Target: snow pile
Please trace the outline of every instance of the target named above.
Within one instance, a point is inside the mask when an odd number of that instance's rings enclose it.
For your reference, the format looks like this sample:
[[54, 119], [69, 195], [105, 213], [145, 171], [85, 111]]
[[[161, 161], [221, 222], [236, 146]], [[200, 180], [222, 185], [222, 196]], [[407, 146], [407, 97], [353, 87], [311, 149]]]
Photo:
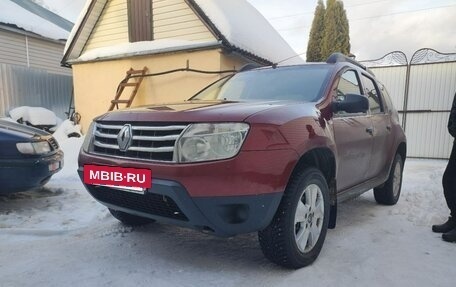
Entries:
[[223, 0], [194, 0], [198, 5], [231, 44], [241, 49], [268, 60], [277, 63], [289, 58], [293, 58], [283, 62], [285, 64], [300, 64], [304, 62], [289, 45], [271, 25], [252, 5], [245, 0], [233, 0], [229, 1]]
[[129, 43], [124, 43], [91, 50], [81, 55], [76, 61], [89, 61], [99, 59], [114, 57], [118, 57], [133, 56], [166, 52], [178, 51], [186, 49], [193, 49], [217, 45], [219, 43], [215, 41], [194, 41], [171, 39], [160, 39], [160, 40]]
[[64, 153], [64, 166], [62, 170], [57, 173], [54, 177], [56, 179], [63, 178], [67, 178], [74, 181], [74, 177], [77, 176], [76, 172], [78, 168], [78, 157], [80, 149], [84, 140], [84, 137], [77, 138], [73, 137], [71, 138], [67, 138], [64, 140], [60, 140], [59, 143], [60, 148]]
[[54, 126], [60, 123], [61, 121], [55, 114], [55, 113], [47, 109], [40, 107], [36, 107], [20, 106], [22, 107], [15, 108], [9, 111], [9, 113], [12, 119], [17, 122], [21, 120], [23, 122], [27, 122], [35, 126], [45, 125], [46, 126]]
[[68, 120], [64, 120], [55, 131], [53, 134], [54, 138], [56, 138], [59, 143], [66, 141], [69, 138], [69, 134], [78, 138], [81, 137], [81, 129], [80, 125], [74, 125], [73, 121]]

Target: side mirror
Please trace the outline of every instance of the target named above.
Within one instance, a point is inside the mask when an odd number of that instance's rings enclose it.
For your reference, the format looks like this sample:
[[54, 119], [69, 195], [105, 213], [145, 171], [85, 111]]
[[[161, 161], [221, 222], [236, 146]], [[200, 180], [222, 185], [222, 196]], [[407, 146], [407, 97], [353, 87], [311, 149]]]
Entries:
[[345, 94], [345, 95], [337, 97], [337, 101], [333, 102], [332, 107], [333, 105], [333, 112], [337, 112], [344, 111], [348, 113], [365, 113], [367, 112], [369, 108], [369, 104], [368, 99], [364, 96], [356, 94]]

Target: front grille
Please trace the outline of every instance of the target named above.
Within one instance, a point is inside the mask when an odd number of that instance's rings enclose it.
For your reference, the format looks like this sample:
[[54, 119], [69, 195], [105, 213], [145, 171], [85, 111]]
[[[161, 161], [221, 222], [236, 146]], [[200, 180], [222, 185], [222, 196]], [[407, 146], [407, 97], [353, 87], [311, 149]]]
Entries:
[[131, 209], [145, 213], [184, 221], [188, 221], [188, 219], [182, 212], [175, 202], [169, 197], [162, 195], [150, 193], [143, 194], [137, 194], [101, 186], [94, 186], [88, 190], [94, 198], [102, 202], [125, 208]]
[[125, 152], [120, 150], [117, 138], [119, 133], [125, 124], [107, 123], [97, 123], [94, 132], [93, 151], [99, 154], [147, 160], [162, 161], [173, 162], [174, 146], [176, 141], [187, 125], [179, 124], [147, 123], [131, 123], [132, 139], [131, 144]]
[[51, 137], [49, 139], [48, 137], [48, 142], [51, 146], [53, 150], [58, 150], [59, 148], [58, 142], [54, 139], [56, 138]]

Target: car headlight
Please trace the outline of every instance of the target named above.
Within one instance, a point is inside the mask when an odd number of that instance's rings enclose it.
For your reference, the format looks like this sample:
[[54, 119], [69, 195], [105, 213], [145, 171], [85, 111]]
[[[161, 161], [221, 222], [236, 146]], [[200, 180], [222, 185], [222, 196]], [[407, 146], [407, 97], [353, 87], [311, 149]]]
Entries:
[[247, 135], [249, 129], [249, 125], [245, 123], [215, 123], [213, 124], [206, 123], [202, 124], [193, 124], [188, 127], [181, 136], [176, 143], [175, 161], [183, 163], [226, 159], [235, 156], [239, 151]]
[[19, 152], [23, 154], [38, 155], [49, 153], [51, 151], [51, 147], [47, 141], [39, 141], [37, 142], [33, 142], [17, 143], [16, 146]]
[[85, 135], [85, 138], [82, 147], [81, 147], [84, 152], [89, 152], [90, 145], [93, 137], [95, 126], [96, 123], [94, 122], [92, 122], [89, 127]]

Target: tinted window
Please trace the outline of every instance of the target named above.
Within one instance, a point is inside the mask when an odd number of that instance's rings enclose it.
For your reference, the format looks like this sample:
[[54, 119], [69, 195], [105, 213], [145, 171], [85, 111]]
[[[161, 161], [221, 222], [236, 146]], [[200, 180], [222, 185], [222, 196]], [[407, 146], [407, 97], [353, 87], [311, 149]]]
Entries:
[[309, 66], [291, 67], [286, 67], [274, 69], [270, 69], [256, 70], [239, 73], [231, 77], [219, 81], [210, 86], [191, 99], [193, 100], [232, 100], [236, 101], [275, 100], [315, 101], [322, 97], [322, 92], [329, 75], [329, 66], [310, 65]]
[[364, 93], [368, 98], [369, 102], [369, 107], [370, 111], [372, 114], [381, 113], [383, 110], [378, 91], [375, 84], [373, 80], [363, 75]]

